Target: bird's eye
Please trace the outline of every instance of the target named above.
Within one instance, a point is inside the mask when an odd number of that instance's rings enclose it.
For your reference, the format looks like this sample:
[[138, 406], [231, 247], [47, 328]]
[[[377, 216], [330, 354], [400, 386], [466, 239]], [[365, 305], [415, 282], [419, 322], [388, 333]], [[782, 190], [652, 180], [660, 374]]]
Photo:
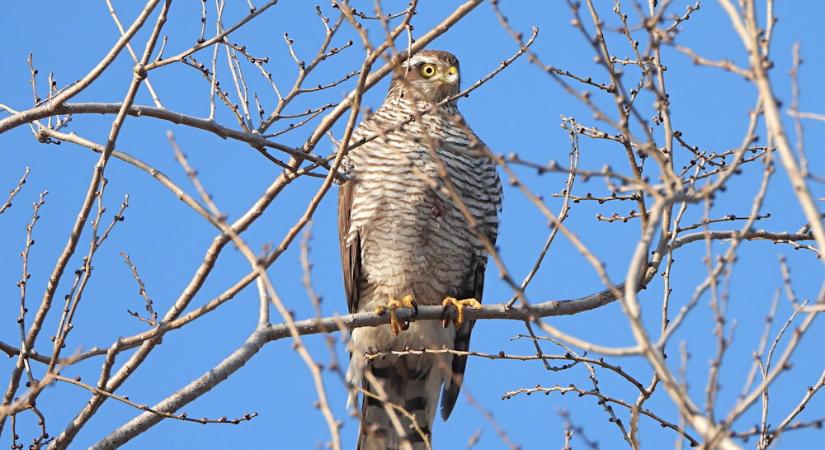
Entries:
[[456, 66], [451, 66], [448, 71], [449, 74], [452, 75], [456, 75], [458, 72], [458, 70]]
[[420, 74], [426, 78], [429, 78], [435, 75], [436, 71], [436, 69], [435, 65], [431, 64], [423, 64], [420, 69]]

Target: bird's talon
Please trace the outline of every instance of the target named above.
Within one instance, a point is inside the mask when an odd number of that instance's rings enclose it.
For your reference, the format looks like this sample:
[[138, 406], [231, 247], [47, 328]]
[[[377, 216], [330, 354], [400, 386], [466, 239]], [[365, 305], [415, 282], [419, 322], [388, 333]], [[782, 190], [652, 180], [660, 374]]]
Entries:
[[[458, 329], [462, 324], [464, 320], [464, 308], [467, 307], [474, 309], [478, 309], [482, 307], [481, 303], [476, 298], [471, 298], [459, 300], [453, 297], [447, 297], [443, 300], [442, 304], [445, 310], [452, 305], [457, 311], [457, 315], [453, 322]], [[445, 329], [449, 323], [449, 318], [444, 318], [443, 323]]]
[[414, 318], [418, 312], [418, 307], [412, 295], [406, 295], [403, 299], [399, 300], [391, 297], [386, 306], [380, 306], [376, 308], [375, 312], [380, 315], [382, 315], [387, 312], [390, 312], [390, 324], [393, 334], [397, 336], [402, 331], [409, 329], [410, 325], [410, 320], [400, 321], [397, 315], [396, 310], [400, 308], [406, 308], [411, 309], [412, 313], [410, 318]]

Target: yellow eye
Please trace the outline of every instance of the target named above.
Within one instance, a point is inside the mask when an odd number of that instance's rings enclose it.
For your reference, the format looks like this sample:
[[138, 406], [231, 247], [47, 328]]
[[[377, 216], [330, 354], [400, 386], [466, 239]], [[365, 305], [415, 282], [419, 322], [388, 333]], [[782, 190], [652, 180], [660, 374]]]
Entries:
[[448, 73], [451, 75], [456, 75], [458, 72], [458, 70], [456, 66], [452, 66], [448, 69]]
[[431, 64], [423, 64], [420, 69], [420, 74], [426, 78], [429, 78], [435, 75], [436, 71], [436, 69], [435, 65]]

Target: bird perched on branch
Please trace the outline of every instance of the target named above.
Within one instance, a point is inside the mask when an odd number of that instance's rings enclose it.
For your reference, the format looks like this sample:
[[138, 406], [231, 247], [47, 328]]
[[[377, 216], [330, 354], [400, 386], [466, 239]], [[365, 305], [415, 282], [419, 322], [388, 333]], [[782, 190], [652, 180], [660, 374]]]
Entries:
[[[367, 142], [350, 150], [343, 164], [349, 176], [339, 191], [339, 234], [346, 293], [350, 313], [373, 311], [391, 316], [391, 324], [352, 330], [350, 366], [346, 375], [354, 389], [350, 402], [361, 392], [361, 422], [358, 450], [413, 449], [431, 449], [430, 439], [436, 407], [441, 390], [441, 415], [446, 421], [455, 405], [464, 376], [466, 357], [447, 353], [416, 355], [387, 355], [391, 351], [450, 348], [461, 351], [468, 350], [473, 321], [463, 321], [463, 308], [481, 305], [488, 246], [495, 245], [502, 194], [501, 183], [489, 150], [470, 129], [457, 109], [455, 96], [460, 92], [459, 61], [446, 51], [421, 51], [408, 58], [397, 70], [383, 105], [358, 126], [349, 143]], [[459, 310], [453, 321], [400, 322], [396, 315], [396, 308], [415, 308], [419, 305], [438, 305]]]

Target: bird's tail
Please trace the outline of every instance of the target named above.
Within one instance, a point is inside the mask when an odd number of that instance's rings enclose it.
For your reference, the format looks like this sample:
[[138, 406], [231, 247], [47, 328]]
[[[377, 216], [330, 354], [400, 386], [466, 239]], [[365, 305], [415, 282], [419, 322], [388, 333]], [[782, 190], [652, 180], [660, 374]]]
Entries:
[[366, 368], [372, 376], [365, 375], [363, 385], [366, 392], [362, 397], [361, 424], [357, 450], [431, 450], [431, 431], [441, 380], [437, 379], [437, 371], [429, 358], [393, 358], [394, 360], [374, 360]]

